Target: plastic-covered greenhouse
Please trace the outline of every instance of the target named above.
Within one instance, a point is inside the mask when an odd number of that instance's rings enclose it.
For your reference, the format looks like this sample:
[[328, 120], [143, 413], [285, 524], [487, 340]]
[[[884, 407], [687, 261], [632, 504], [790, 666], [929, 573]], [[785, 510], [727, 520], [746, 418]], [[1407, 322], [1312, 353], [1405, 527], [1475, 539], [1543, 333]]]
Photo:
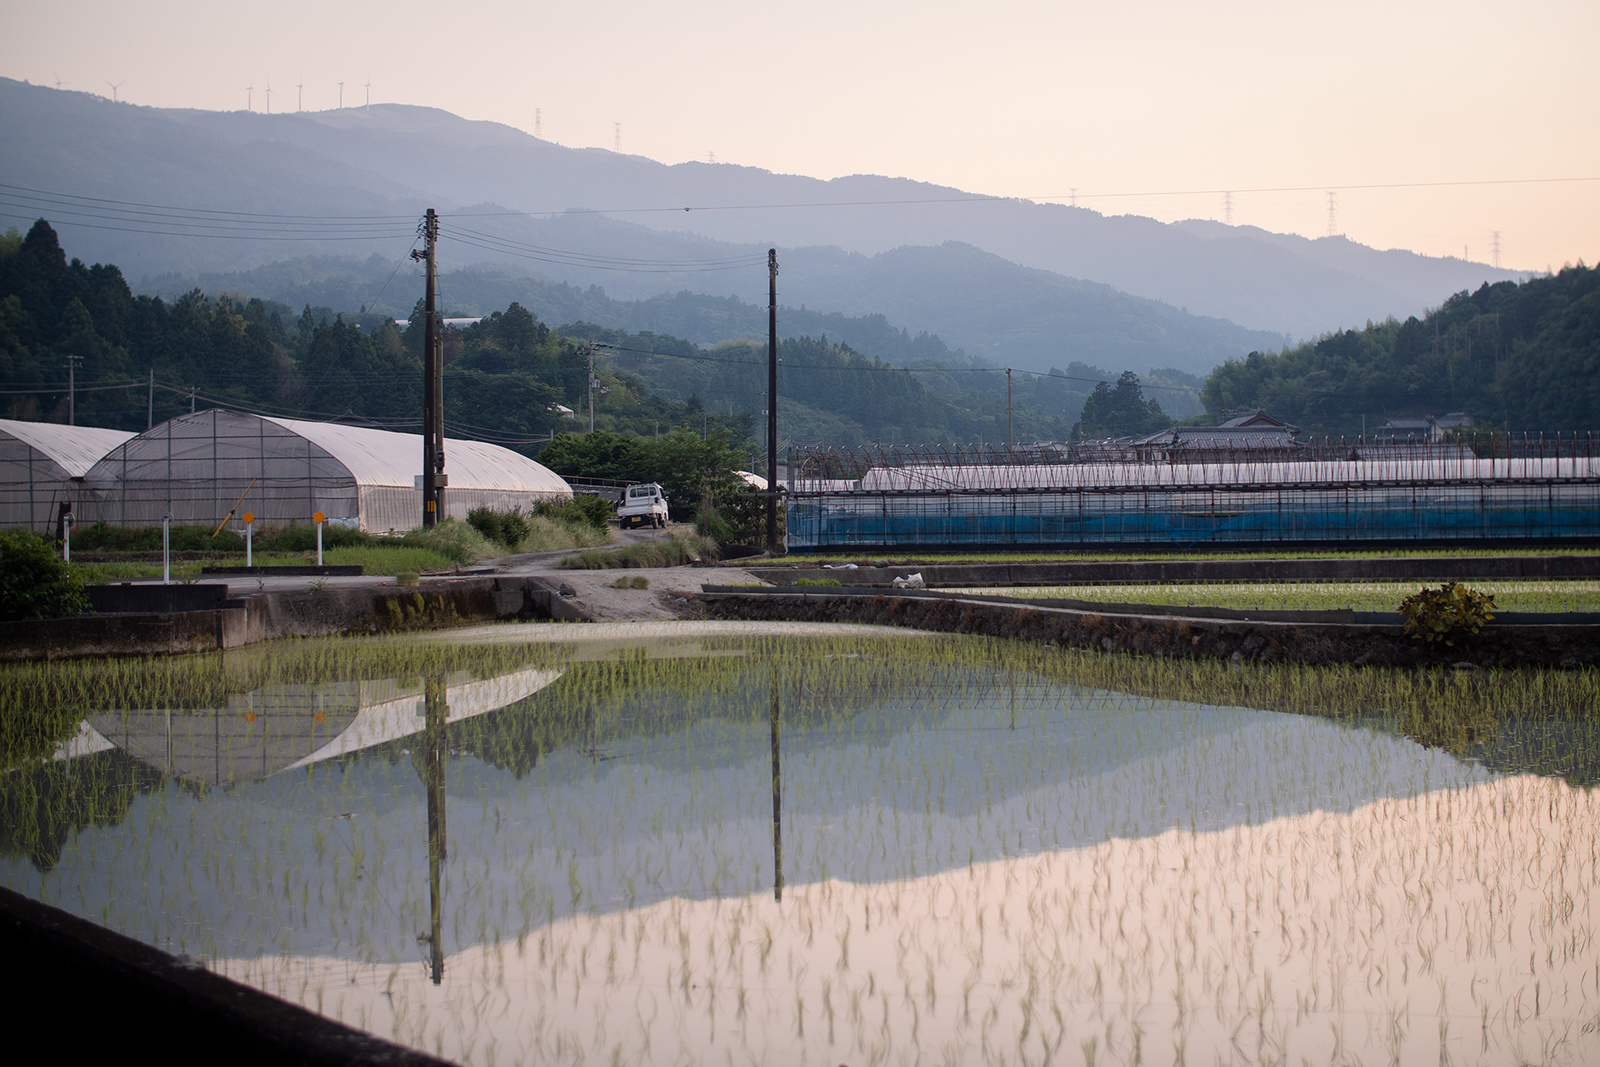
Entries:
[[84, 500], [89, 496], [84, 478], [95, 462], [112, 449], [134, 436], [125, 431], [57, 424], [0, 420], [0, 527], [26, 527], [44, 535], [52, 530], [59, 503], [71, 503], [75, 516], [81, 521]]
[[[277, 525], [307, 521], [320, 511], [332, 522], [377, 532], [411, 529], [421, 524], [422, 494], [416, 483], [422, 464], [422, 437], [344, 424], [283, 419], [215, 409], [174, 418], [116, 446], [88, 471], [87, 481], [96, 494], [94, 508], [78, 508], [78, 522], [102, 521], [111, 525], [142, 526], [159, 524], [165, 514], [180, 523], [215, 524], [242, 500], [240, 511], [253, 513], [258, 523]], [[472, 507], [528, 510], [539, 501], [571, 499], [570, 485], [546, 467], [498, 445], [446, 438], [445, 515], [463, 519]]]
[[846, 548], [1131, 545], [1178, 547], [1312, 542], [1589, 541], [1600, 539], [1600, 450], [1590, 435], [1496, 441], [1490, 446], [1443, 444], [1398, 449], [1344, 442], [1309, 443], [1293, 458], [1232, 448], [1218, 458], [1149, 463], [1099, 459], [1094, 453], [1049, 455], [1030, 462], [994, 454], [817, 451], [791, 453], [786, 543], [794, 552]]

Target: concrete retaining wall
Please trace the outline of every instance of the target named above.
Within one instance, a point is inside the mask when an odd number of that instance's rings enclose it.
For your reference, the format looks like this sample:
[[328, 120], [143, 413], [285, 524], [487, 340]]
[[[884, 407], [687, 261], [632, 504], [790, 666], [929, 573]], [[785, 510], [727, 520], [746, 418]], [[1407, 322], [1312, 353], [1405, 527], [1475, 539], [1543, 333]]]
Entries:
[[[241, 599], [227, 597], [227, 586], [111, 586], [108, 590], [145, 589], [147, 602], [159, 608], [165, 591], [176, 591], [178, 610], [149, 610], [0, 624], [0, 660], [16, 661], [95, 656], [175, 654], [229, 649], [280, 637], [440, 629], [518, 617], [582, 620], [585, 616], [540, 578], [473, 577], [430, 581], [415, 587], [387, 586], [255, 594]], [[205, 606], [188, 611], [189, 599]], [[117, 603], [117, 594], [109, 594], [105, 603]]]

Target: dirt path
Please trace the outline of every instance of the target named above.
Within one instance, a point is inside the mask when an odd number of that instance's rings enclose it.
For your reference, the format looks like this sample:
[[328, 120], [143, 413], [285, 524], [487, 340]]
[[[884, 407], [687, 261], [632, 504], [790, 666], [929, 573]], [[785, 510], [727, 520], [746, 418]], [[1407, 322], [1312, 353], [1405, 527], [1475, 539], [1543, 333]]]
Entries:
[[[688, 596], [700, 593], [703, 585], [767, 585], [745, 569], [721, 566], [696, 566], [594, 570], [560, 570], [559, 561], [574, 554], [570, 550], [510, 556], [498, 572], [510, 576], [535, 576], [570, 589], [572, 603], [595, 621], [657, 621], [697, 617]], [[668, 533], [654, 530], [623, 530], [616, 547], [658, 540]], [[642, 579], [646, 588], [635, 588], [630, 584]], [[618, 588], [619, 581], [628, 587]]]

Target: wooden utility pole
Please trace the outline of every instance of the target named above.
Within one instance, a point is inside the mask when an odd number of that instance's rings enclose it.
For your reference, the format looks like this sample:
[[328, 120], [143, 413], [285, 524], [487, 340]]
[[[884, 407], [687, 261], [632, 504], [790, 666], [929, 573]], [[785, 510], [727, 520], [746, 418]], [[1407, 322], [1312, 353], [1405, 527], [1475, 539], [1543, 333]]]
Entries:
[[595, 430], [594, 390], [597, 384], [597, 380], [594, 372], [594, 349], [592, 344], [586, 344], [584, 349], [586, 358], [586, 375], [589, 433], [593, 434]]
[[411, 252], [413, 260], [423, 260], [426, 272], [424, 329], [423, 466], [422, 470], [423, 526], [434, 526], [442, 513], [443, 461], [442, 436], [442, 414], [441, 333], [437, 315], [436, 248], [438, 221], [435, 209], [429, 208], [421, 227], [425, 249]]
[[777, 554], [778, 549], [777, 516], [778, 485], [777, 476], [777, 356], [778, 351], [776, 288], [778, 266], [775, 249], [769, 249], [768, 257], [769, 279], [769, 355], [767, 409], [767, 545], [769, 553]]

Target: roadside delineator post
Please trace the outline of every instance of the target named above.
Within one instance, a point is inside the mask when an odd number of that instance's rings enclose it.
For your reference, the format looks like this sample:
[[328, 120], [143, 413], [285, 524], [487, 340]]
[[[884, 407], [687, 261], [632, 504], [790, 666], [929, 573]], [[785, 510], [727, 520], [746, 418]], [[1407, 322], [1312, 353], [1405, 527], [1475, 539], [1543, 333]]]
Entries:
[[313, 521], [316, 525], [317, 555], [317, 564], [320, 568], [323, 564], [323, 525], [326, 520], [326, 515], [319, 511], [313, 514]]
[[245, 512], [242, 517], [245, 528], [245, 532], [247, 556], [247, 567], [253, 567], [253, 513]]

